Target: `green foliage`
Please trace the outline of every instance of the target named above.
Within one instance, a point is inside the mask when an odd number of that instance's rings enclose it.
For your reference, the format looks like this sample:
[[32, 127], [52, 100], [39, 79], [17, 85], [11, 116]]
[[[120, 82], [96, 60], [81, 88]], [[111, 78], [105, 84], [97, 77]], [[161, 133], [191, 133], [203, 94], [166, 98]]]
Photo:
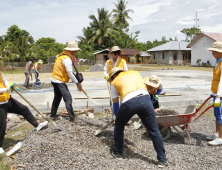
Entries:
[[133, 65], [134, 63], [135, 65], [136, 59], [135, 57], [131, 57], [130, 60], [130, 61]]
[[76, 53], [75, 57], [78, 58], [90, 59], [94, 59], [93, 50], [93, 48], [85, 42], [80, 41], [79, 43], [78, 41], [78, 45], [81, 50]]
[[190, 28], [184, 28], [184, 29], [179, 32], [181, 32], [185, 34], [186, 34], [186, 40], [184, 41], [190, 42], [188, 41], [192, 41], [195, 37], [201, 33], [201, 29], [199, 28], [194, 27]]

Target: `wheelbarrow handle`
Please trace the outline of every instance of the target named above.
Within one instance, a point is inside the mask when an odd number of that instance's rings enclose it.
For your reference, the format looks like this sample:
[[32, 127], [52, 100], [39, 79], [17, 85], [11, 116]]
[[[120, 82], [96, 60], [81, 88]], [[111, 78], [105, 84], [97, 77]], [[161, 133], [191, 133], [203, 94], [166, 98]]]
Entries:
[[196, 108], [196, 113], [207, 103], [205, 102], [209, 102], [207, 101], [213, 97], [211, 96], [207, 98], [197, 110]]

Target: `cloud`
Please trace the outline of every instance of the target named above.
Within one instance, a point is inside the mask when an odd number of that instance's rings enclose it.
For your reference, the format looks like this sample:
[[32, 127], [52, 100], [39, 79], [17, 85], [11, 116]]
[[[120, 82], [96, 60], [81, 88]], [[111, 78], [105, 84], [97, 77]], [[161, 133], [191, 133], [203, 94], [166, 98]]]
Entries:
[[[104, 1], [96, 0], [93, 1], [89, 0], [80, 1], [74, 0], [68, 0], [64, 1], [60, 0], [40, 0], [36, 1], [32, 0], [8, 0], [6, 1], [0, 1], [0, 35], [6, 34], [8, 28], [13, 25], [17, 25], [18, 27], [27, 31], [37, 40], [42, 37], [50, 37], [55, 38], [57, 42], [64, 43], [69, 41], [78, 40], [77, 36], [83, 35], [82, 31], [83, 27], [89, 26], [90, 19], [87, 17], [92, 14], [97, 16], [97, 8], [105, 8], [110, 11], [116, 6], [112, 3], [117, 3], [117, 0], [102, 0]], [[196, 11], [199, 19], [198, 24], [203, 31], [208, 32], [221, 32], [222, 27], [220, 23], [222, 16], [221, 8], [222, 4], [221, 0], [191, 0], [187, 1], [177, 0], [139, 0], [135, 1], [129, 0], [128, 0], [127, 9], [133, 9], [135, 13], [129, 13], [129, 15], [134, 21], [129, 21], [130, 25], [130, 29], [129, 33], [141, 30], [138, 39], [141, 42], [152, 41], [156, 39], [160, 40], [164, 36], [168, 38], [173, 38], [177, 36], [179, 40], [183, 40], [185, 36], [180, 30], [193, 27], [195, 24], [194, 18], [195, 18]]]

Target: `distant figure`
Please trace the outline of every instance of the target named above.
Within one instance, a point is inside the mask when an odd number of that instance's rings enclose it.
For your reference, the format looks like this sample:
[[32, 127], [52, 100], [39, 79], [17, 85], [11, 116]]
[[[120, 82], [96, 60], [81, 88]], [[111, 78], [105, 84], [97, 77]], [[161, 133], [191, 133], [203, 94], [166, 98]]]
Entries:
[[108, 80], [111, 74], [111, 72], [112, 68], [117, 67], [119, 67], [121, 70], [128, 71], [127, 65], [125, 59], [121, 58], [120, 55], [122, 52], [122, 50], [117, 46], [113, 46], [110, 52], [110, 53], [112, 56], [112, 58], [108, 60], [107, 61], [104, 67], [104, 77], [107, 81]]
[[30, 77], [29, 77], [30, 75], [32, 80], [32, 65], [34, 61], [34, 58], [31, 58], [30, 61], [28, 61], [25, 67], [25, 72], [24, 73], [26, 78], [24, 84], [23, 85], [23, 89], [29, 89], [30, 88], [29, 81]]
[[39, 75], [39, 71], [43, 63], [43, 62], [44, 61], [40, 60], [34, 64], [32, 70], [35, 76], [36, 82], [41, 81], [38, 79]]

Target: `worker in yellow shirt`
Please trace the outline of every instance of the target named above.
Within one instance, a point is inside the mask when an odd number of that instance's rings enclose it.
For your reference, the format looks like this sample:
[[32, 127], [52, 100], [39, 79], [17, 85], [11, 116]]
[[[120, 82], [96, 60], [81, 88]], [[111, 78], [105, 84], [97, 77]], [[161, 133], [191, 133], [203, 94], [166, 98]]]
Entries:
[[153, 75], [149, 77], [145, 77], [144, 80], [145, 83], [150, 96], [151, 100], [153, 104], [154, 109], [160, 108], [159, 107], [159, 97], [158, 97], [161, 92], [162, 92], [163, 86], [161, 80], [155, 75]]
[[[7, 113], [13, 113], [21, 115], [31, 124], [34, 126], [37, 131], [41, 130], [43, 127], [47, 126], [48, 122], [49, 121], [46, 121], [42, 123], [38, 123], [34, 116], [33, 115], [30, 111], [27, 106], [24, 105], [15, 99], [11, 97], [10, 93], [9, 95], [9, 89], [10, 91], [11, 87], [15, 85], [15, 83], [8, 83], [3, 73], [0, 72], [0, 154], [4, 153], [3, 144], [5, 134], [6, 126]], [[16, 90], [20, 90], [20, 89], [16, 87], [15, 86]]]
[[62, 98], [64, 99], [65, 105], [70, 118], [70, 121], [74, 121], [75, 116], [72, 105], [72, 97], [66, 84], [71, 79], [73, 83], [77, 84], [77, 89], [82, 92], [82, 87], [81, 83], [77, 80], [73, 72], [72, 62], [73, 63], [75, 63], [75, 59], [74, 55], [80, 50], [81, 50], [78, 46], [77, 42], [69, 42], [67, 47], [66, 47], [64, 52], [60, 53], [59, 57], [56, 60], [53, 70], [51, 81], [52, 85], [54, 88], [54, 97], [51, 109], [51, 113], [50, 117], [53, 119], [56, 119], [56, 114], [60, 103]]
[[40, 60], [34, 64], [32, 70], [35, 76], [36, 82], [41, 81], [38, 79], [39, 75], [39, 71], [42, 66], [43, 62], [44, 61]]
[[111, 49], [110, 53], [112, 56], [112, 58], [108, 60], [107, 61], [104, 67], [104, 77], [107, 81], [108, 80], [111, 74], [111, 69], [115, 67], [119, 67], [121, 69], [125, 71], [128, 71], [127, 65], [125, 59], [124, 59], [120, 57], [122, 52], [122, 50], [117, 46], [113, 46]]
[[[155, 149], [157, 153], [157, 158], [159, 162], [158, 165], [159, 167], [163, 167], [167, 165], [167, 161], [164, 147], [162, 137], [158, 128], [158, 125], [152, 102], [151, 101], [143, 79], [140, 74], [136, 71], [124, 71], [117, 67], [114, 67], [111, 71], [111, 75], [108, 81], [111, 82], [111, 92], [113, 103], [114, 113], [116, 116], [114, 131], [114, 137], [115, 143], [114, 148], [111, 149], [110, 152], [112, 156], [118, 159], [122, 158], [123, 149], [124, 133], [124, 127], [132, 117], [136, 114], [139, 116], [147, 130], [152, 141]], [[119, 108], [119, 96], [122, 102], [121, 106]]]
[[222, 96], [222, 42], [214, 42], [212, 45], [212, 47], [207, 49], [207, 50], [212, 51], [212, 54], [216, 60], [216, 64], [214, 69], [213, 70], [213, 77], [211, 89], [213, 98], [214, 108], [214, 114], [216, 119], [215, 124], [216, 124], [216, 128], [215, 133], [211, 135], [206, 137], [207, 140], [209, 140], [211, 141], [207, 143], [210, 145], [216, 146], [218, 145], [222, 145], [222, 108], [221, 104]]

